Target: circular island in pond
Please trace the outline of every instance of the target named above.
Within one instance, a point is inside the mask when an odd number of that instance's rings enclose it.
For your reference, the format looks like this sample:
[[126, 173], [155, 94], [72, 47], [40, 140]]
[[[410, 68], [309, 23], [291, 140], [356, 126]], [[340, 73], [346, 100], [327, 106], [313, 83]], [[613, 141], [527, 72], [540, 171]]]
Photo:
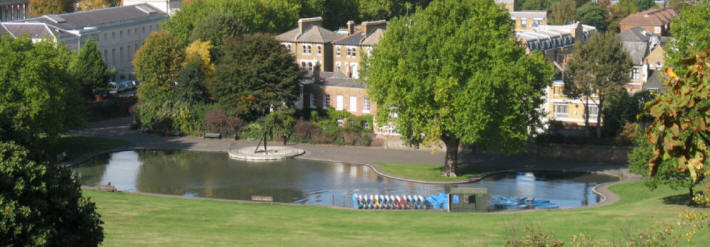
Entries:
[[265, 149], [261, 147], [253, 146], [236, 148], [230, 147], [229, 150], [229, 157], [232, 159], [250, 161], [267, 161], [280, 160], [294, 157], [303, 154], [305, 151], [301, 149], [284, 146], [269, 146]]

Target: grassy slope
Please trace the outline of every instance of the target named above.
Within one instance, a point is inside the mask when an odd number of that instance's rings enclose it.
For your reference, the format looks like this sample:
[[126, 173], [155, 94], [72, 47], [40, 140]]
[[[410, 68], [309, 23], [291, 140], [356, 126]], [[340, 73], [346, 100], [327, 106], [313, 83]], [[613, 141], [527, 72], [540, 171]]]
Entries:
[[459, 176], [454, 178], [442, 176], [441, 172], [443, 165], [421, 164], [405, 164], [383, 163], [376, 164], [384, 171], [395, 176], [431, 181], [458, 181], [465, 180], [474, 176], [491, 170], [485, 170], [469, 166], [459, 166], [457, 172]]
[[[626, 228], [635, 233], [657, 222], [675, 220], [676, 215], [685, 207], [663, 204], [662, 197], [683, 193], [663, 188], [650, 193], [640, 182], [615, 186], [611, 189], [623, 199], [614, 205], [597, 208], [502, 214], [463, 214], [405, 211], [363, 211], [301, 206], [285, 206], [157, 197], [122, 193], [111, 193], [87, 190], [83, 193], [96, 202], [103, 219], [106, 237], [103, 246], [197, 246], [366, 246], [370, 245], [425, 246], [474, 246], [487, 245], [498, 246], [504, 244], [512, 226], [533, 224], [547, 231], [555, 232], [558, 237], [567, 242], [572, 234], [583, 233], [605, 239], [618, 239]], [[710, 246], [710, 236], [707, 229], [696, 236], [693, 246]]]

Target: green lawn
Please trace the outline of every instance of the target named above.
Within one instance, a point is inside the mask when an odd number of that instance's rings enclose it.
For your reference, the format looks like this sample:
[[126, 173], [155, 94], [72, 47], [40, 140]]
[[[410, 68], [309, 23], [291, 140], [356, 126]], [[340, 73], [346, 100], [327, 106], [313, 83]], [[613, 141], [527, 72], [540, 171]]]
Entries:
[[490, 169], [485, 169], [462, 165], [458, 165], [457, 173], [459, 176], [454, 178], [442, 176], [442, 172], [443, 165], [421, 164], [406, 164], [384, 163], [378, 163], [377, 165], [384, 171], [392, 175], [408, 178], [431, 181], [461, 181], [466, 180], [476, 175], [486, 172], [491, 171]]
[[50, 145], [47, 149], [50, 154], [58, 154], [64, 151], [66, 151], [69, 158], [73, 159], [89, 153], [105, 150], [109, 150], [127, 145], [128, 142], [119, 139], [95, 137], [62, 135], [54, 145]]
[[[621, 201], [609, 206], [596, 208], [515, 213], [485, 214], [472, 214], [408, 211], [366, 211], [304, 206], [289, 206], [171, 198], [123, 193], [114, 193], [85, 190], [84, 194], [96, 203], [104, 221], [105, 233], [104, 246], [374, 246], [499, 246], [505, 244], [511, 229], [528, 224], [539, 226], [542, 230], [555, 233], [558, 238], [568, 242], [573, 234], [583, 233], [602, 239], [620, 239], [625, 231], [636, 232], [642, 231], [650, 225], [674, 221], [684, 206], [665, 204], [663, 198], [684, 193], [663, 188], [650, 192], [640, 182], [613, 186], [613, 191], [621, 196]], [[706, 229], [696, 236], [691, 246], [710, 246], [710, 231]]]

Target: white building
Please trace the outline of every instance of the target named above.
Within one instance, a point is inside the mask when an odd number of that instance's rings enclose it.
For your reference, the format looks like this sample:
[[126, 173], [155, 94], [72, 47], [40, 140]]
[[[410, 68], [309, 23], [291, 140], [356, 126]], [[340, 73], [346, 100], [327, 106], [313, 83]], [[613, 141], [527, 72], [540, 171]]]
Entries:
[[135, 53], [143, 44], [150, 33], [159, 30], [159, 23], [168, 18], [167, 14], [151, 4], [140, 4], [53, 15], [46, 15], [22, 21], [0, 23], [0, 35], [8, 34], [14, 37], [28, 35], [36, 42], [43, 39], [47, 39], [64, 44], [69, 50], [79, 50], [87, 40], [91, 39], [95, 41], [107, 65], [117, 70], [113, 80], [134, 79], [132, 61]]
[[142, 4], [147, 4], [171, 16], [180, 10], [181, 4], [181, 0], [123, 0], [123, 6], [137, 5]]

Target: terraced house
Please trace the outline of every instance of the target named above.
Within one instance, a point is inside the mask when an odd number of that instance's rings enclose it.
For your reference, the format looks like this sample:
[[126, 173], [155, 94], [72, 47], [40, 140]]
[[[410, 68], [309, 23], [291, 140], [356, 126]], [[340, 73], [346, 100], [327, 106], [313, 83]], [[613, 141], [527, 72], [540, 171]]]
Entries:
[[353, 21], [349, 21], [347, 24], [348, 35], [332, 42], [335, 56], [334, 61], [334, 72], [341, 72], [349, 78], [359, 79], [359, 73], [360, 69], [359, 65], [363, 55], [370, 54], [373, 46], [377, 44], [384, 33], [387, 25], [387, 21], [383, 20], [377, 21], [369, 21], [363, 22], [357, 30]]
[[282, 43], [296, 58], [296, 62], [303, 68], [312, 72], [316, 67], [321, 71], [333, 71], [333, 50], [331, 42], [345, 36], [322, 27], [323, 17], [314, 17], [312, 18], [303, 18], [298, 20], [298, 27], [277, 36], [276, 39]]

